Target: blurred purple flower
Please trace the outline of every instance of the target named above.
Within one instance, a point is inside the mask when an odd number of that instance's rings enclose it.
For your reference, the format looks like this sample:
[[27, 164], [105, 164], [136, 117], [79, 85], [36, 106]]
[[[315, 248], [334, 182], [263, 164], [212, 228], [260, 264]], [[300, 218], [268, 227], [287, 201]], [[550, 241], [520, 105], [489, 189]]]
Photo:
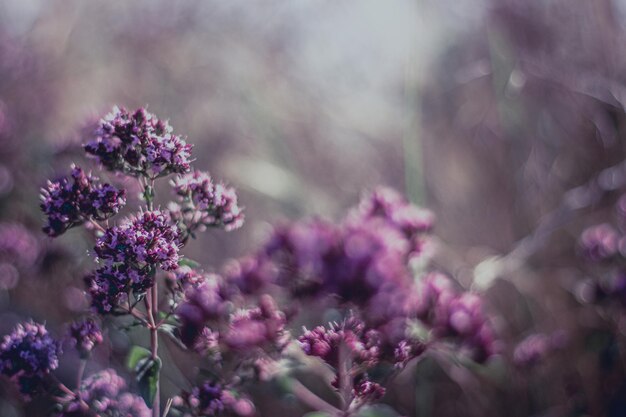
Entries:
[[591, 260], [596, 261], [600, 261], [605, 260], [615, 255], [618, 250], [618, 242], [620, 237], [617, 231], [610, 225], [605, 223], [587, 228], [581, 235], [580, 240], [580, 245], [585, 256]]
[[103, 336], [99, 326], [93, 318], [85, 318], [84, 319], [73, 322], [69, 329], [69, 337], [80, 356], [80, 357], [84, 359], [89, 357], [93, 349], [103, 341]]

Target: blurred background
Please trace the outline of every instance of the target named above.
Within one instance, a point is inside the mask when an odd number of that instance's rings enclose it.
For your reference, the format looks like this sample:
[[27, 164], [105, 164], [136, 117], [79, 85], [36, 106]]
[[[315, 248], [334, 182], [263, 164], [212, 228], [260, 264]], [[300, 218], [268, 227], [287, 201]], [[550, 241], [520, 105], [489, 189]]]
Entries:
[[[589, 282], [621, 268], [614, 264], [600, 270], [581, 257], [579, 234], [590, 225], [609, 222], [620, 228], [613, 206], [626, 188], [625, 147], [626, 55], [624, 39], [626, 4], [623, 0], [425, 0], [171, 1], [95, 2], [40, 0], [0, 0], [0, 331], [3, 335], [25, 316], [46, 322], [53, 331], [62, 332], [62, 324], [87, 307], [82, 290], [82, 277], [92, 266], [90, 237], [77, 228], [53, 242], [39, 231], [43, 221], [38, 206], [39, 188], [50, 178], [66, 172], [71, 161], [88, 165], [79, 146], [89, 136], [89, 126], [116, 104], [130, 108], [145, 106], [193, 143], [196, 166], [235, 186], [246, 209], [246, 225], [234, 233], [208, 232], [185, 251], [209, 270], [219, 270], [226, 260], [252, 252], [274, 222], [316, 215], [337, 219], [366, 191], [382, 184], [394, 187], [436, 214], [437, 254], [434, 263], [468, 289], [485, 294], [490, 315], [503, 345], [502, 354], [485, 365], [449, 365], [430, 358], [408, 369], [383, 400], [405, 416], [626, 416], [625, 329], [622, 305], [601, 303], [589, 294]], [[563, 334], [562, 348], [531, 368], [512, 365], [513, 352], [518, 343], [533, 333]], [[257, 406], [261, 415], [303, 415], [307, 409], [267, 388]], [[46, 416], [46, 403], [23, 407], [4, 384], [0, 416]], [[100, 364], [122, 364], [131, 339], [112, 330], [110, 347], [99, 352]], [[165, 390], [173, 390], [180, 381], [173, 371]], [[160, 193], [163, 205], [169, 199], [165, 189]]]

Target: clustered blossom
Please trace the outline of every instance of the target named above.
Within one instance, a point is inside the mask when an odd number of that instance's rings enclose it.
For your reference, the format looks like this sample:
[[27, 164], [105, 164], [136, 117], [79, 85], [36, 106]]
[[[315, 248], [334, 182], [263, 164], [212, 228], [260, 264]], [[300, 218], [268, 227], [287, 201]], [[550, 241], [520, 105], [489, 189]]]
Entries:
[[376, 330], [365, 330], [364, 323], [354, 318], [350, 318], [341, 324], [333, 323], [327, 328], [323, 326], [318, 326], [311, 330], [306, 330], [298, 339], [299, 344], [305, 354], [318, 357], [336, 369], [339, 365], [340, 349], [347, 349], [355, 363], [373, 367], [379, 362], [381, 355], [381, 343], [380, 336]]
[[139, 271], [154, 265], [160, 266], [163, 270], [172, 270], [177, 268], [179, 259], [179, 244], [178, 239], [179, 235], [177, 227], [171, 224], [167, 213], [156, 210], [141, 213], [134, 219], [127, 221], [119, 226], [109, 228], [98, 240], [95, 247], [95, 251], [99, 259], [109, 263], [122, 263]]
[[285, 330], [286, 318], [284, 313], [277, 308], [275, 302], [269, 295], [265, 295], [260, 298], [257, 306], [252, 308], [241, 308], [237, 309], [233, 302], [232, 292], [225, 284], [222, 277], [215, 275], [208, 275], [201, 285], [191, 286], [187, 288], [183, 302], [179, 305], [176, 311], [180, 324], [179, 330], [181, 341], [190, 348], [202, 353], [209, 353], [213, 358], [220, 355], [219, 349], [225, 349], [242, 353], [250, 353], [253, 349], [260, 348], [269, 351], [280, 351], [285, 347], [289, 339], [289, 333]]
[[114, 107], [112, 112], [99, 121], [99, 125], [95, 132], [95, 138], [86, 144], [84, 148], [87, 153], [97, 158], [100, 163], [107, 169], [111, 171], [117, 171], [136, 176], [144, 175], [150, 178], [155, 178], [172, 173], [185, 173], [190, 170], [191, 154], [192, 146], [188, 144], [180, 137], [172, 133], [172, 129], [168, 122], [160, 120], [154, 115], [141, 108], [131, 112], [123, 108]]
[[92, 308], [99, 314], [106, 314], [114, 312], [116, 305], [123, 304], [128, 300], [129, 293], [142, 294], [154, 284], [154, 278], [146, 269], [135, 269], [131, 266], [124, 264], [107, 264], [102, 267], [85, 276], [84, 280], [91, 299]]
[[237, 397], [235, 393], [216, 382], [210, 381], [205, 382], [192, 388], [191, 392], [183, 392], [181, 396], [178, 396], [173, 399], [173, 408], [183, 415], [180, 417], [211, 417], [221, 415], [224, 413], [233, 414], [241, 416], [248, 416], [254, 414], [254, 407], [248, 399], [241, 397]]
[[69, 329], [69, 337], [72, 343], [82, 358], [88, 358], [92, 350], [104, 340], [100, 328], [94, 319], [90, 318], [86, 318], [72, 323]]
[[338, 227], [321, 219], [277, 228], [267, 243], [262, 254], [277, 264], [279, 273], [276, 279], [279, 284], [289, 287], [294, 296], [330, 294], [339, 296], [343, 301], [365, 307], [372, 298], [381, 292], [406, 288], [411, 282], [409, 265], [411, 261], [424, 255], [426, 236], [432, 225], [431, 215], [418, 209], [392, 190], [382, 188], [365, 197], [358, 208], [352, 211]]
[[27, 398], [39, 392], [45, 378], [50, 372], [58, 367], [58, 356], [60, 352], [60, 344], [49, 334], [44, 325], [32, 322], [26, 322], [17, 325], [12, 333], [5, 336], [0, 346], [0, 373], [10, 377], [18, 386], [21, 393]]
[[438, 273], [430, 273], [419, 282], [417, 292], [418, 296], [413, 311], [421, 321], [432, 327], [432, 334], [438, 338], [451, 338], [457, 340], [470, 356], [479, 361], [483, 361], [496, 352], [498, 348], [491, 326], [484, 312], [481, 298], [475, 294], [467, 293], [460, 293], [455, 290], [451, 282], [445, 275]]
[[174, 218], [182, 220], [192, 232], [197, 229], [201, 230], [208, 227], [221, 227], [228, 231], [234, 230], [242, 226], [244, 219], [243, 211], [238, 205], [237, 195], [235, 189], [220, 183], [215, 183], [208, 173], [198, 171], [194, 171], [187, 174], [180, 176], [172, 181], [173, 189], [180, 203], [174, 204], [171, 209]]
[[151, 417], [152, 413], [142, 398], [126, 391], [126, 382], [113, 369], [105, 369], [85, 379], [82, 383], [77, 397], [69, 395], [62, 404], [62, 410], [57, 417]]
[[596, 278], [589, 280], [584, 286], [585, 293], [583, 298], [587, 301], [599, 302], [606, 301], [613, 301], [626, 307], [626, 270], [623, 265], [626, 258], [626, 233], [624, 229], [626, 217], [626, 194], [617, 202], [615, 209], [617, 216], [617, 225], [606, 223], [591, 226], [584, 230], [579, 239], [579, 244], [582, 255], [598, 267], [598, 271], [592, 271]]
[[88, 219], [104, 220], [118, 213], [126, 202], [125, 190], [120, 190], [108, 183], [100, 184], [98, 178], [86, 173], [79, 167], [73, 165], [70, 177], [65, 177], [53, 182], [49, 181], [46, 187], [42, 189], [40, 206], [47, 218], [47, 223], [42, 230], [50, 236], [56, 237], [62, 234], [70, 228], [81, 224]]

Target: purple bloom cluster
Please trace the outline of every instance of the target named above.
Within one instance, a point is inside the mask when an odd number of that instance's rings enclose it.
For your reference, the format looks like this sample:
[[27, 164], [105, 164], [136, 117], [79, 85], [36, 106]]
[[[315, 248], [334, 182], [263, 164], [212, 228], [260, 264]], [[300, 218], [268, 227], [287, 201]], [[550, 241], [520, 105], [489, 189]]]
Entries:
[[107, 183], [100, 184], [97, 178], [84, 172], [80, 167], [73, 166], [70, 177], [65, 177], [53, 182], [49, 181], [46, 187], [42, 189], [42, 202], [40, 206], [47, 218], [47, 224], [43, 227], [44, 232], [53, 237], [59, 236], [70, 228], [83, 223], [86, 219], [104, 220], [116, 214], [126, 204], [125, 192]]
[[172, 133], [172, 129], [168, 122], [161, 120], [141, 107], [132, 113], [123, 108], [114, 107], [112, 112], [101, 120], [92, 140], [85, 145], [85, 151], [96, 158], [107, 169], [111, 171], [117, 171], [136, 176], [144, 175], [150, 178], [155, 178], [172, 173], [184, 173], [190, 171], [191, 151], [192, 146], [188, 144], [180, 137]]
[[624, 228], [626, 224], [626, 194], [620, 198], [615, 207], [618, 220], [616, 225], [604, 223], [589, 227], [582, 232], [579, 239], [579, 246], [582, 253], [589, 261], [600, 266], [597, 278], [589, 280], [583, 287], [585, 291], [583, 298], [587, 301], [599, 302], [604, 301], [615, 302], [626, 307], [626, 270], [623, 265], [626, 258], [626, 232]]
[[181, 417], [210, 417], [225, 414], [229, 415], [248, 416], [254, 414], [254, 407], [248, 399], [241, 397], [237, 397], [234, 393], [218, 383], [210, 381], [205, 382], [192, 388], [191, 392], [183, 392], [181, 396], [178, 396], [173, 399], [173, 406], [181, 415]]
[[113, 369], [106, 369], [90, 376], [82, 382], [78, 396], [67, 397], [62, 405], [63, 409], [57, 416], [61, 417], [150, 417], [152, 414], [142, 398], [125, 391], [127, 383]]
[[394, 191], [384, 188], [375, 191], [364, 199], [358, 207], [349, 214], [343, 223], [337, 226], [321, 220], [316, 220], [306, 223], [297, 223], [276, 229], [261, 255], [268, 258], [277, 265], [278, 275], [276, 279], [279, 285], [288, 287], [294, 296], [333, 294], [345, 302], [350, 302], [365, 307], [372, 298], [381, 292], [403, 290], [411, 283], [409, 265], [412, 260], [423, 256], [426, 233], [432, 226], [432, 220], [429, 214], [413, 206]]
[[341, 324], [333, 323], [327, 328], [323, 326], [318, 326], [311, 330], [306, 330], [298, 339], [299, 345], [307, 355], [318, 357], [334, 368], [339, 368], [340, 349], [347, 349], [355, 364], [371, 367], [375, 366], [381, 359], [381, 335], [375, 330], [366, 330], [364, 323], [354, 318], [350, 318]]
[[110, 263], [122, 263], [136, 270], [143, 270], [153, 265], [159, 266], [165, 270], [172, 270], [178, 267], [179, 235], [178, 228], [170, 223], [168, 214], [157, 210], [140, 213], [137, 217], [118, 226], [107, 229], [103, 236], [98, 239], [95, 247], [95, 251], [100, 260]]
[[238, 205], [236, 190], [221, 183], [215, 183], [208, 173], [198, 171], [194, 171], [172, 180], [173, 190], [179, 199], [179, 203], [172, 206], [171, 210], [175, 218], [180, 218], [188, 228], [192, 231], [209, 227], [221, 227], [228, 231], [234, 230], [242, 226], [244, 219], [243, 211]]
[[480, 362], [485, 360], [497, 351], [498, 347], [490, 324], [483, 310], [482, 299], [474, 294], [456, 292], [449, 278], [439, 273], [430, 273], [418, 284], [417, 297], [411, 309], [420, 320], [432, 327], [433, 335], [438, 338], [451, 338], [457, 340], [460, 344], [473, 359]]
[[32, 322], [18, 324], [11, 334], [5, 336], [0, 346], [0, 373], [9, 377], [18, 384], [21, 393], [27, 398], [39, 391], [46, 375], [58, 367], [58, 356], [60, 352], [60, 344], [50, 336], [44, 325]]
[[285, 329], [286, 319], [285, 314], [278, 309], [273, 299], [268, 295], [261, 296], [257, 306], [253, 308], [242, 308], [233, 312], [235, 297], [219, 275], [208, 275], [202, 284], [188, 287], [183, 301], [177, 309], [176, 313], [181, 324], [179, 328], [181, 340], [190, 348], [202, 353], [209, 353], [213, 357], [219, 356], [218, 349], [226, 349], [233, 351], [250, 353], [255, 348], [278, 351], [282, 350], [288, 342], [289, 334]]
[[370, 380], [367, 374], [363, 374], [355, 379], [352, 392], [358, 406], [359, 406], [365, 403], [372, 403], [381, 399], [384, 395], [386, 391], [384, 387], [377, 383]]
[[81, 357], [82, 358], [88, 358], [90, 355], [92, 350], [104, 340], [100, 328], [94, 319], [90, 318], [86, 318], [72, 323], [69, 329], [69, 338]]
[[117, 305], [122, 304], [127, 301], [129, 292], [137, 294], [143, 293], [154, 284], [154, 276], [147, 269], [136, 269], [125, 264], [107, 264], [84, 277], [84, 280], [91, 299], [92, 308], [97, 312], [101, 314], [112, 313]]

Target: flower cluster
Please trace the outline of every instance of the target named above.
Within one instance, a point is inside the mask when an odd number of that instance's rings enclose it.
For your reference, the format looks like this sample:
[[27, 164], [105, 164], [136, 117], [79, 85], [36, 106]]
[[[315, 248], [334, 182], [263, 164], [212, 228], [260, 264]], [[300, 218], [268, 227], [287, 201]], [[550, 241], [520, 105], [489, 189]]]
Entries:
[[207, 381], [195, 387], [189, 392], [185, 392], [173, 399], [173, 407], [184, 417], [209, 417], [221, 415], [227, 413], [244, 417], [254, 414], [254, 405], [247, 399], [242, 397], [238, 397], [234, 392], [215, 382], [210, 381]]
[[114, 107], [112, 112], [100, 120], [94, 139], [87, 143], [84, 148], [87, 153], [94, 156], [108, 170], [122, 172], [129, 175], [156, 178], [172, 173], [184, 173], [190, 171], [191, 153], [191, 145], [187, 144], [182, 138], [172, 133], [172, 129], [168, 122], [160, 120], [154, 115], [141, 108], [131, 112], [123, 108]]
[[594, 269], [592, 273], [596, 277], [585, 282], [582, 287], [584, 293], [582, 298], [586, 301], [601, 302], [605, 301], [612, 302], [626, 306], [626, 270], [623, 265], [626, 258], [626, 233], [625, 227], [626, 213], [624, 209], [626, 205], [626, 194], [617, 203], [615, 209], [617, 220], [616, 225], [604, 223], [589, 227], [582, 232], [579, 239], [580, 251], [585, 258], [593, 263]]
[[65, 177], [53, 182], [49, 181], [46, 187], [42, 189], [41, 202], [40, 206], [47, 218], [47, 223], [43, 229], [46, 234], [53, 237], [59, 236], [70, 228], [81, 224], [88, 219], [104, 220], [116, 214], [126, 204], [125, 192], [107, 183], [100, 184], [97, 178], [84, 172], [80, 167], [73, 166], [70, 177]]
[[60, 344], [51, 336], [43, 325], [32, 322], [18, 324], [11, 334], [5, 336], [0, 346], [0, 372], [16, 382], [22, 394], [27, 398], [38, 392], [44, 379], [50, 372], [58, 367], [58, 356], [60, 352]]
[[179, 204], [173, 204], [171, 208], [174, 217], [181, 220], [191, 232], [209, 227], [221, 227], [228, 231], [237, 229], [242, 226], [244, 219], [243, 211], [238, 205], [236, 190], [221, 183], [215, 183], [208, 173], [198, 171], [194, 171], [187, 174], [180, 176], [172, 181], [173, 190], [179, 200]]
[[493, 334], [492, 328], [483, 310], [482, 299], [475, 294], [458, 292], [454, 289], [451, 281], [444, 275], [439, 273], [430, 273], [419, 282], [416, 294], [418, 295], [411, 309], [421, 321], [432, 327], [432, 333], [437, 338], [449, 338], [457, 340], [470, 356], [477, 361], [484, 361], [498, 350], [498, 345]]
[[85, 276], [84, 280], [91, 299], [91, 303], [93, 310], [100, 314], [106, 314], [114, 312], [117, 305], [122, 304], [128, 300], [129, 293], [142, 294], [154, 284], [154, 278], [148, 271], [135, 269], [125, 264], [107, 264]]
[[90, 318], [86, 318], [72, 323], [69, 329], [69, 337], [71, 342], [78, 352], [81, 358], [88, 358], [90, 355], [92, 350], [104, 340], [100, 328], [94, 319]]
[[[357, 209], [353, 210], [341, 224], [337, 226], [322, 220], [291, 224], [276, 229], [259, 256], [267, 258], [276, 264], [278, 273], [275, 279], [278, 284], [289, 288], [292, 294], [297, 297], [328, 294], [337, 296], [346, 303], [353, 303], [364, 307], [378, 294], [385, 291], [403, 289], [411, 283], [409, 264], [424, 255], [426, 236], [432, 225], [432, 219], [428, 213], [416, 208], [394, 191], [382, 187], [365, 197]], [[262, 259], [256, 262], [262, 266], [266, 262]], [[257, 274], [268, 278], [270, 274]]]
[[113, 369], [106, 369], [90, 376], [82, 382], [77, 396], [72, 395], [65, 398], [61, 405], [62, 409], [57, 417], [151, 417], [152, 413], [142, 398], [125, 391], [127, 383]]
[[236, 309], [234, 302], [237, 298], [232, 296], [232, 289], [228, 288], [221, 277], [217, 275], [208, 275], [202, 284], [188, 287], [183, 301], [178, 307], [176, 312], [180, 323], [179, 331], [181, 340], [190, 348], [202, 353], [212, 352], [212, 356], [221, 356], [220, 350], [235, 351], [241, 353], [251, 353], [254, 349], [259, 348], [269, 351], [280, 351], [285, 347], [289, 339], [289, 333], [285, 330], [286, 318], [284, 313], [278, 309], [273, 299], [268, 294], [259, 298], [258, 305], [252, 308], [242, 308]]
[[156, 210], [140, 213], [137, 217], [118, 226], [107, 229], [103, 236], [98, 239], [95, 247], [95, 251], [99, 259], [108, 263], [119, 263], [124, 264], [136, 270], [143, 270], [153, 265], [159, 266], [165, 270], [173, 270], [178, 266], [179, 254], [178, 229], [169, 222], [169, 217], [167, 213]]
[[[394, 348], [386, 336], [377, 330], [367, 328], [364, 322], [352, 316], [340, 324], [333, 323], [327, 327], [319, 326], [311, 330], [306, 330], [298, 339], [299, 344], [306, 355], [318, 357], [338, 372], [348, 357], [351, 365], [347, 370], [349, 377], [352, 382], [352, 392], [354, 399], [354, 406], [359, 407], [363, 404], [376, 401], [384, 395], [385, 389], [378, 383], [371, 380], [367, 372], [382, 362], [393, 363], [396, 368], [402, 368], [412, 359], [421, 355], [425, 350], [425, 344], [407, 339], [403, 339]], [[338, 375], [333, 382], [333, 387], [340, 389]]]

